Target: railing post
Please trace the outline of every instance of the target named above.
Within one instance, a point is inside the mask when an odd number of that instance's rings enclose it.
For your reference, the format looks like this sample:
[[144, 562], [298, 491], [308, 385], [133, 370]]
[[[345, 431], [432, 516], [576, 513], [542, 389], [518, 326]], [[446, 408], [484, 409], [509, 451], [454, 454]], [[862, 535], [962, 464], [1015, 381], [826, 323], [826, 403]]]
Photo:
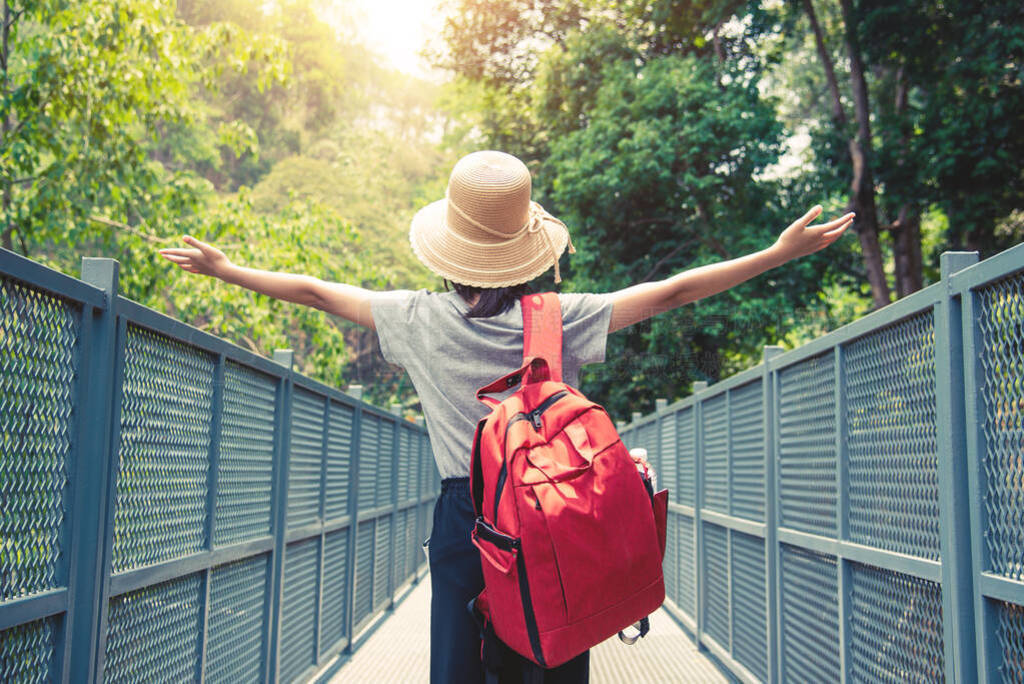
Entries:
[[[416, 543], [422, 550], [425, 539], [419, 539], [421, 529], [425, 529], [425, 514], [422, 503], [423, 493], [423, 480], [427, 473], [423, 463], [424, 459], [424, 444], [428, 436], [425, 432], [417, 434], [417, 480], [415, 493], [416, 507]], [[418, 582], [420, 562], [418, 553], [413, 552], [416, 559], [414, 566], [414, 581]], [[425, 429], [425, 420], [422, 415], [416, 417], [416, 425]]]
[[[218, 490], [219, 464], [225, 364], [224, 353], [217, 354], [214, 367], [213, 393], [211, 406], [213, 413], [211, 419], [208, 459], [205, 537], [204, 548], [208, 551], [213, 549], [214, 543], [216, 501]], [[196, 676], [197, 681], [203, 681], [205, 674], [205, 666], [207, 654], [211, 583], [213, 568], [206, 568], [202, 573], [201, 591], [203, 599], [200, 605], [201, 637], [200, 654]]]
[[937, 425], [940, 546], [942, 581], [943, 640], [945, 655], [945, 678], [951, 682], [974, 682], [979, 676], [975, 645], [976, 622], [971, 554], [962, 548], [964, 540], [974, 544], [985, 544], [982, 538], [972, 538], [970, 531], [970, 500], [967, 454], [962, 303], [951, 290], [950, 275], [978, 262], [978, 252], [944, 252], [940, 258], [941, 278], [946, 288], [935, 313], [936, 414]]
[[[702, 401], [696, 400], [693, 405], [694, 425], [694, 470], [695, 494], [694, 503], [695, 549], [694, 568], [696, 576], [695, 580], [695, 640], [699, 651], [705, 649], [702, 645], [705, 580], [703, 572], [704, 546], [704, 538], [702, 516], [704, 481], [703, 483], [704, 469], [703, 436], [703, 412]], [[693, 386], [693, 394], [697, 394], [708, 388], [707, 381], [694, 381]]]
[[391, 499], [392, 505], [389, 565], [388, 576], [388, 591], [389, 597], [388, 610], [392, 610], [394, 606], [394, 596], [396, 585], [395, 571], [400, 495], [398, 488], [400, 461], [400, 448], [402, 433], [401, 405], [393, 402], [390, 406], [390, 412], [395, 416], [391, 471], [392, 475], [391, 482]]
[[61, 672], [62, 680], [98, 681], [103, 673], [104, 656], [99, 647], [101, 618], [106, 600], [106, 577], [109, 572], [112, 534], [107, 517], [116, 474], [113, 438], [115, 378], [117, 331], [115, 304], [118, 290], [119, 263], [113, 259], [82, 258], [81, 280], [104, 291], [106, 304], [103, 310], [83, 305], [80, 356], [81, 371], [76, 404], [79, 410], [74, 457], [69, 464], [72, 499], [68, 520], [70, 548], [68, 552], [68, 620]]
[[[648, 454], [648, 461], [652, 466], [657, 479], [656, 490], [665, 486], [664, 472], [666, 456], [666, 450], [662, 441], [664, 415], [668, 402], [666, 398], [656, 398], [655, 403], [656, 418], [655, 423], [657, 450], [657, 455]], [[669, 510], [666, 514], [666, 537], [675, 534], [675, 528], [673, 524], [673, 515]], [[666, 582], [666, 596], [674, 596], [675, 588], [669, 587]], [[677, 565], [676, 559], [667, 559], [673, 566]], [[666, 552], [668, 547], [666, 540]]]
[[347, 515], [349, 520], [344, 592], [346, 592], [345, 614], [344, 618], [346, 634], [349, 640], [343, 652], [350, 653], [354, 642], [353, 628], [354, 618], [354, 596], [357, 544], [360, 443], [361, 438], [362, 404], [360, 400], [362, 393], [362, 386], [356, 385], [349, 388], [349, 394], [358, 400], [354, 407], [349, 465], [349, 493], [347, 503]]
[[766, 570], [765, 577], [767, 604], [766, 621], [767, 636], [766, 643], [767, 672], [769, 680], [782, 681], [780, 668], [779, 647], [779, 627], [776, 617], [780, 608], [778, 600], [777, 533], [777, 506], [776, 473], [777, 453], [775, 439], [774, 418], [776, 409], [773, 374], [771, 360], [783, 353], [783, 347], [771, 345], [764, 346], [762, 354], [763, 370], [762, 382], [765, 465], [765, 548]]
[[[836, 509], [836, 528], [838, 541], [845, 541], [848, 537], [849, 504], [848, 487], [848, 444], [845, 413], [846, 399], [844, 349], [843, 345], [837, 344], [834, 348], [834, 394], [837, 504]], [[838, 625], [838, 645], [840, 678], [841, 684], [848, 682], [850, 655], [850, 596], [852, 589], [851, 567], [841, 551], [837, 557]]]
[[656, 398], [655, 403], [655, 424], [657, 451], [656, 455], [649, 455], [649, 461], [654, 468], [656, 475], [663, 470], [664, 456], [664, 451], [662, 443], [662, 431], [663, 415], [668, 404], [667, 398]]
[[326, 535], [326, 510], [327, 466], [329, 443], [330, 415], [331, 400], [329, 396], [325, 396], [322, 426], [321, 470], [320, 475], [318, 515], [320, 522], [320, 528], [318, 556], [316, 616], [315, 639], [315, 661], [319, 667], [323, 643], [322, 633], [323, 613], [323, 591], [325, 579]]
[[281, 616], [282, 610], [284, 571], [286, 552], [287, 502], [289, 472], [290, 434], [292, 394], [293, 352], [289, 350], [274, 350], [273, 360], [285, 367], [278, 389], [275, 416], [275, 471], [273, 485], [273, 503], [272, 507], [274, 544], [272, 559], [272, 576], [270, 602], [270, 637], [268, 641], [269, 655], [267, 674], [269, 683], [279, 681]]
[[[725, 549], [726, 559], [726, 585], [728, 633], [728, 644], [723, 646], [728, 654], [734, 657], [734, 639], [735, 605], [733, 594], [734, 581], [733, 583], [734, 567], [732, 553], [734, 530], [727, 527], [724, 531], [726, 545]], [[726, 515], [733, 516], [733, 480], [732, 471], [734, 462], [732, 450], [732, 389], [725, 391], [725, 431], [726, 447], [725, 451], [726, 459]]]

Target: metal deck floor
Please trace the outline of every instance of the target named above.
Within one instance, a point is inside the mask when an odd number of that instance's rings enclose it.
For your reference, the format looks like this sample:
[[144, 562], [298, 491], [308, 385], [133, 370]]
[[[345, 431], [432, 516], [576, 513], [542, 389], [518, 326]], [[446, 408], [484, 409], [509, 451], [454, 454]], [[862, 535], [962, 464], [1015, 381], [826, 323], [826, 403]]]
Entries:
[[[667, 682], [730, 682], [723, 673], [696, 646], [690, 638], [663, 609], [651, 616], [651, 632], [634, 646], [627, 646], [614, 637], [594, 648], [591, 654], [591, 684], [663, 684]], [[329, 684], [374, 684], [379, 683], [422, 684], [428, 681], [430, 580], [425, 574], [397, 607], [356, 650], [352, 656], [330, 675]], [[323, 672], [332, 671], [332, 663], [327, 663]]]

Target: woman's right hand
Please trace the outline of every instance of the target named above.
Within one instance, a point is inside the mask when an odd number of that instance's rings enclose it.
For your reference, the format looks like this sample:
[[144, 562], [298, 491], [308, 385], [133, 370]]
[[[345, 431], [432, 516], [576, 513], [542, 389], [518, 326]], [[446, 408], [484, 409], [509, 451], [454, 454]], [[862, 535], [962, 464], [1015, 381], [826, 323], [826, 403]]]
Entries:
[[216, 277], [220, 277], [232, 263], [222, 251], [211, 245], [186, 235], [182, 239], [188, 244], [193, 245], [193, 249], [177, 248], [160, 249], [159, 253], [166, 259], [177, 264], [185, 271]]

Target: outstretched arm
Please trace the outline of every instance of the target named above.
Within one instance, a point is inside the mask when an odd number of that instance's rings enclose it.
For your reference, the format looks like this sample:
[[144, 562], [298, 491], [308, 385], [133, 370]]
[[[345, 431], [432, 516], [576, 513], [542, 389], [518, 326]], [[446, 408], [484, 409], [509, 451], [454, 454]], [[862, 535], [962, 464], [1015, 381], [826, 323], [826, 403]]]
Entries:
[[643, 283], [612, 293], [613, 309], [609, 326], [609, 333], [655, 315], [721, 292], [791, 260], [817, 251], [833, 243], [853, 221], [854, 213], [849, 213], [825, 224], [809, 225], [821, 212], [821, 206], [816, 206], [786, 229], [771, 247], [739, 258], [695, 268], [657, 282]]
[[374, 326], [370, 303], [376, 293], [356, 286], [327, 282], [313, 276], [260, 270], [234, 265], [218, 248], [186, 235], [183, 240], [194, 247], [190, 249], [180, 248], [161, 249], [159, 253], [188, 272], [212, 276], [229, 283], [241, 286], [277, 299], [310, 306], [342, 317], [373, 330]]

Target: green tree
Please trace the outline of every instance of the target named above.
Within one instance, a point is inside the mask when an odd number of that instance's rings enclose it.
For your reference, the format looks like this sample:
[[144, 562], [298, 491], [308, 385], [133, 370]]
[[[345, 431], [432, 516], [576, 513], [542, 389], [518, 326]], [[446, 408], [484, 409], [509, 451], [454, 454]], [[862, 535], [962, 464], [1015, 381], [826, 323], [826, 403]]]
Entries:
[[[283, 75], [273, 44], [248, 41], [229, 25], [213, 25], [195, 32], [176, 20], [169, 2], [38, 2], [18, 4], [4, 0], [2, 58], [2, 137], [0, 141], [0, 179], [3, 194], [0, 241], [9, 250], [17, 237], [22, 250], [48, 241], [73, 245], [89, 232], [119, 224], [155, 226], [199, 206], [205, 188], [189, 174], [155, 154], [164, 132], [203, 125], [207, 113], [192, 98], [195, 87], [212, 85], [217, 72], [225, 68], [244, 70], [252, 63], [261, 64], [260, 77], [265, 83]], [[243, 126], [235, 125], [218, 131], [224, 141], [244, 146], [247, 136]]]
[[[778, 158], [782, 132], [771, 103], [759, 97], [756, 80], [741, 72], [723, 73], [706, 60], [692, 55], [657, 58], [638, 68], [623, 60], [605, 68], [586, 127], [553, 140], [551, 157], [541, 171], [552, 202], [577, 236], [578, 253], [570, 260], [573, 289], [607, 291], [668, 276], [680, 270], [757, 251], [771, 245], [793, 208], [778, 205], [778, 186], [756, 178]], [[762, 345], [776, 341], [786, 323], [817, 290], [828, 259], [814, 258], [790, 265], [708, 300], [665, 314], [609, 339], [608, 362], [588, 374], [588, 389], [620, 417], [658, 396], [677, 398], [697, 379], [715, 380], [758, 357]], [[725, 89], [717, 82], [725, 76], [735, 80]]]
[[[122, 283], [125, 293], [139, 295], [170, 314], [260, 354], [270, 356], [275, 348], [289, 347], [295, 351], [297, 370], [335, 386], [344, 386], [350, 379], [345, 370], [349, 352], [344, 336], [351, 324], [312, 308], [283, 302], [209, 278], [190, 277], [149, 250], [145, 258], [154, 262], [152, 271], [135, 268]], [[360, 256], [363, 236], [333, 210], [299, 200], [270, 214], [257, 214], [245, 193], [238, 198], [213, 204], [204, 215], [182, 225], [182, 230], [219, 246], [235, 264], [257, 268], [305, 273], [327, 280], [384, 288], [386, 280]]]
[[431, 56], [438, 65], [470, 80], [513, 89], [522, 87], [531, 80], [540, 54], [551, 44], [563, 44], [571, 32], [588, 24], [591, 3], [559, 0], [447, 0], [444, 6], [446, 18], [442, 33], [443, 49], [435, 50]]
[[182, 283], [172, 266], [156, 256], [156, 248], [176, 244], [181, 233], [190, 232], [226, 245], [244, 262], [385, 288], [380, 268], [360, 251], [365, 248], [356, 228], [327, 206], [291, 200], [262, 213], [254, 211], [247, 196], [220, 199], [199, 172], [205, 163], [215, 169], [223, 155], [255, 150], [253, 132], [245, 118], [226, 115], [214, 105], [219, 87], [240, 78], [256, 95], [281, 86], [288, 68], [281, 41], [267, 35], [258, 40], [234, 23], [216, 22], [192, 27], [176, 19], [172, 2], [4, 3], [3, 62], [3, 137], [0, 141], [0, 178], [3, 190], [3, 243], [65, 272], [76, 273], [81, 255], [110, 256], [120, 260], [122, 294], [264, 354], [285, 345], [296, 349], [301, 370], [336, 385], [345, 379], [347, 325], [316, 311], [270, 301], [240, 290], [213, 291], [208, 283]]
[[1024, 174], [1019, 161], [1024, 153], [1024, 140], [1018, 133], [1024, 125], [1024, 7], [1014, 2], [967, 2], [962, 0], [940, 3], [885, 2], [862, 0], [855, 10], [865, 56], [878, 76], [877, 89], [893, 95], [882, 98], [877, 116], [885, 131], [878, 150], [887, 195], [892, 195], [897, 223], [903, 220], [905, 203], [939, 206], [949, 219], [948, 248], [978, 250], [986, 256], [1015, 244], [1024, 234], [1000, 233], [996, 226], [1024, 204]]
[[[438, 193], [439, 156], [430, 137], [439, 124], [434, 107], [434, 86], [382, 67], [371, 51], [347, 27], [324, 22], [320, 3], [304, 0], [264, 3], [258, 11], [240, 6], [237, 0], [190, 0], [179, 3], [179, 14], [192, 26], [202, 27], [211, 22], [234, 22], [247, 30], [269, 33], [284, 45], [292, 65], [288, 81], [260, 91], [251, 74], [224, 72], [216, 91], [199, 91], [219, 120], [249, 122], [258, 138], [258, 148], [236, 157], [228, 148], [194, 168], [223, 192], [252, 187], [249, 197], [258, 220], [279, 221], [281, 212], [303, 205], [311, 211], [328, 213], [350, 225], [358, 240], [348, 245], [349, 233], [338, 232], [334, 239], [338, 252], [352, 251], [363, 272], [374, 276], [364, 286], [417, 288], [434, 282], [408, 249], [408, 226], [414, 210]], [[346, 377], [367, 387], [372, 399], [383, 403], [411, 396], [411, 386], [376, 354], [376, 333], [342, 323], [338, 327], [344, 339], [344, 353], [327, 355], [347, 360]], [[302, 270], [302, 265], [275, 260], [276, 268]]]
[[[779, 65], [779, 71], [799, 71], [804, 79], [799, 84], [790, 76], [781, 79], [808, 96], [800, 101], [814, 101], [813, 93], [828, 93], [799, 116], [814, 138], [815, 168], [826, 192], [848, 188], [849, 206], [858, 213], [857, 225], [865, 272], [876, 308], [905, 295], [923, 287], [926, 273], [935, 268], [922, 244], [930, 239], [922, 222], [936, 205], [951, 219], [943, 241], [952, 249], [977, 249], [987, 254], [1008, 247], [1023, 236], [1010, 230], [1001, 235], [996, 228], [1021, 207], [1020, 136], [1012, 135], [1024, 122], [1024, 86], [1019, 76], [1024, 40], [1024, 11], [1014, 2], [970, 2], [928, 3], [843, 0], [839, 5], [801, 0], [799, 18], [785, 17], [796, 4], [788, 5], [778, 15], [791, 39]], [[814, 75], [799, 66], [806, 57], [811, 39], [819, 71]]]
[[[760, 14], [741, 21], [729, 21], [747, 5], [737, 2], [592, 4], [588, 2], [557, 41], [534, 36], [535, 43], [549, 46], [535, 60], [525, 60], [525, 82], [511, 82], [469, 70], [475, 59], [471, 51], [455, 61], [461, 91], [474, 96], [462, 102], [474, 127], [491, 143], [525, 157], [536, 171], [534, 188], [544, 203], [569, 224], [579, 251], [568, 260], [567, 286], [574, 290], [609, 291], [767, 247], [793, 215], [807, 209], [792, 202], [801, 190], [765, 178], [780, 156], [783, 129], [776, 116], [776, 103], [758, 92], [765, 61], [756, 44], [771, 24]], [[802, 308], [820, 305], [815, 293], [831, 276], [833, 262], [852, 257], [848, 243], [834, 246], [827, 257], [811, 256], [731, 291], [642, 323], [610, 338], [606, 364], [584, 373], [588, 393], [621, 417], [661, 396], [674, 398], [686, 395], [693, 380], [715, 380], [760, 358], [760, 346], [776, 342], [803, 317]], [[478, 36], [474, 50], [497, 62], [506, 57], [502, 41], [489, 41]], [[473, 111], [489, 102], [517, 103], [511, 112]]]

